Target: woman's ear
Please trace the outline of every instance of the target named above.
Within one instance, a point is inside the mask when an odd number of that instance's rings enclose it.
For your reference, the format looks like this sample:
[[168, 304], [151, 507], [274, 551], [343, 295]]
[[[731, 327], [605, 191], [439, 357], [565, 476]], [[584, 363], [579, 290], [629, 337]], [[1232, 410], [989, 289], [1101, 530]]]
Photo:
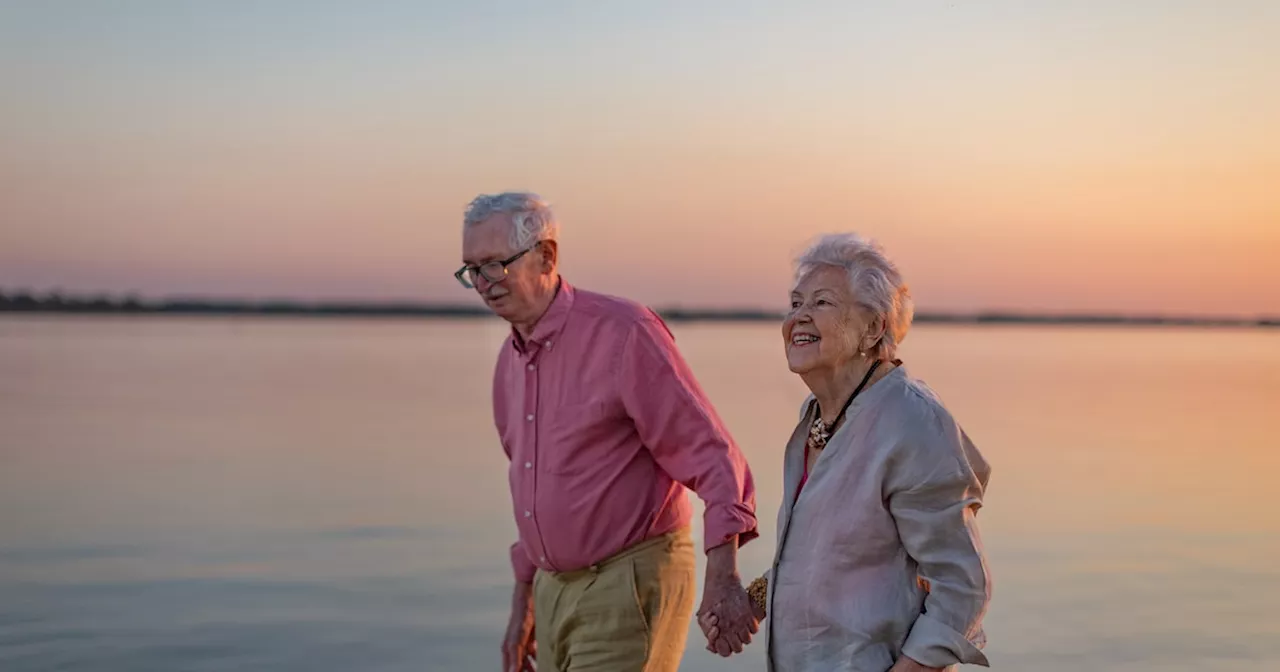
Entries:
[[860, 350], [871, 353], [881, 341], [885, 333], [886, 326], [885, 321], [882, 317], [877, 316], [870, 321], [867, 332], [864, 336], [860, 346]]

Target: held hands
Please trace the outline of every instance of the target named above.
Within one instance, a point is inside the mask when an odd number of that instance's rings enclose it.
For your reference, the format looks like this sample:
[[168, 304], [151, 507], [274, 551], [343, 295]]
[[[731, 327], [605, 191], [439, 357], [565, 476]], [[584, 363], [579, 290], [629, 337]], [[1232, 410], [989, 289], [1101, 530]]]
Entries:
[[[704, 634], [708, 636], [708, 649], [724, 657], [740, 652], [758, 630], [758, 621], [752, 611], [750, 599], [740, 580], [737, 569], [737, 539], [712, 548], [707, 551], [706, 579], [702, 603], [697, 612], [698, 620]], [[710, 627], [716, 628], [715, 635], [710, 635]]]
[[759, 622], [764, 616], [754, 605], [738, 579], [734, 577], [707, 584], [702, 605], [697, 612], [697, 620], [702, 631], [708, 640], [707, 650], [725, 657], [741, 652], [746, 645], [750, 643], [754, 634], [758, 632]]

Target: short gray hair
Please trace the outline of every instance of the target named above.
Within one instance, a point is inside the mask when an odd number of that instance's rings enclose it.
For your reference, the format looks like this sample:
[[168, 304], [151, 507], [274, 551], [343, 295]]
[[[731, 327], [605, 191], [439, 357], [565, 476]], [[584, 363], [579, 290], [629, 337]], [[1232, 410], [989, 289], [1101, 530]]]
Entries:
[[482, 194], [473, 199], [468, 206], [464, 216], [464, 228], [475, 225], [497, 214], [509, 214], [512, 223], [511, 240], [513, 248], [524, 249], [539, 240], [558, 240], [559, 224], [549, 203], [537, 194], [529, 192], [504, 192], [496, 194]]
[[887, 256], [880, 245], [855, 233], [824, 234], [795, 259], [795, 276], [798, 280], [819, 266], [829, 266], [841, 268], [847, 273], [853, 294], [858, 304], [872, 316], [883, 320], [885, 328], [883, 336], [869, 354], [879, 358], [892, 360], [910, 328], [914, 313], [914, 305], [908, 288], [896, 266]]

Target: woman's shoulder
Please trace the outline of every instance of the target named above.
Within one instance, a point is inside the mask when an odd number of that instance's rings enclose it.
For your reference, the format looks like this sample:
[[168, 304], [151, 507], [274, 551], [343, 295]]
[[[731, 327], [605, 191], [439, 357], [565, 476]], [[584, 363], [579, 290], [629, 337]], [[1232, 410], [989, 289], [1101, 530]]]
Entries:
[[952, 465], [958, 473], [976, 475], [984, 482], [990, 469], [980, 452], [937, 393], [922, 380], [907, 375], [886, 409], [888, 418], [896, 427], [896, 461], [909, 472], [918, 470], [936, 475], [949, 471], [943, 465]]
[[893, 379], [895, 383], [884, 397], [881, 412], [885, 418], [901, 425], [904, 429], [925, 430], [935, 430], [943, 426], [955, 423], [954, 419], [939, 395], [924, 381], [911, 375], [909, 371], [901, 369], [899, 375]]

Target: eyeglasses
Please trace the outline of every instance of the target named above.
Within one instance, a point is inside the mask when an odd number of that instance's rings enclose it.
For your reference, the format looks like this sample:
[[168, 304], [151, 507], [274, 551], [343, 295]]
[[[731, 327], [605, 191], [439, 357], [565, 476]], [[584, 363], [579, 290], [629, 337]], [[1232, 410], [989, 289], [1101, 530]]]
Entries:
[[466, 265], [453, 274], [460, 284], [469, 289], [475, 288], [479, 277], [484, 277], [489, 283], [497, 283], [505, 280], [507, 273], [507, 266], [514, 262], [538, 246], [542, 241], [537, 241], [531, 246], [504, 260], [487, 262], [478, 266]]

